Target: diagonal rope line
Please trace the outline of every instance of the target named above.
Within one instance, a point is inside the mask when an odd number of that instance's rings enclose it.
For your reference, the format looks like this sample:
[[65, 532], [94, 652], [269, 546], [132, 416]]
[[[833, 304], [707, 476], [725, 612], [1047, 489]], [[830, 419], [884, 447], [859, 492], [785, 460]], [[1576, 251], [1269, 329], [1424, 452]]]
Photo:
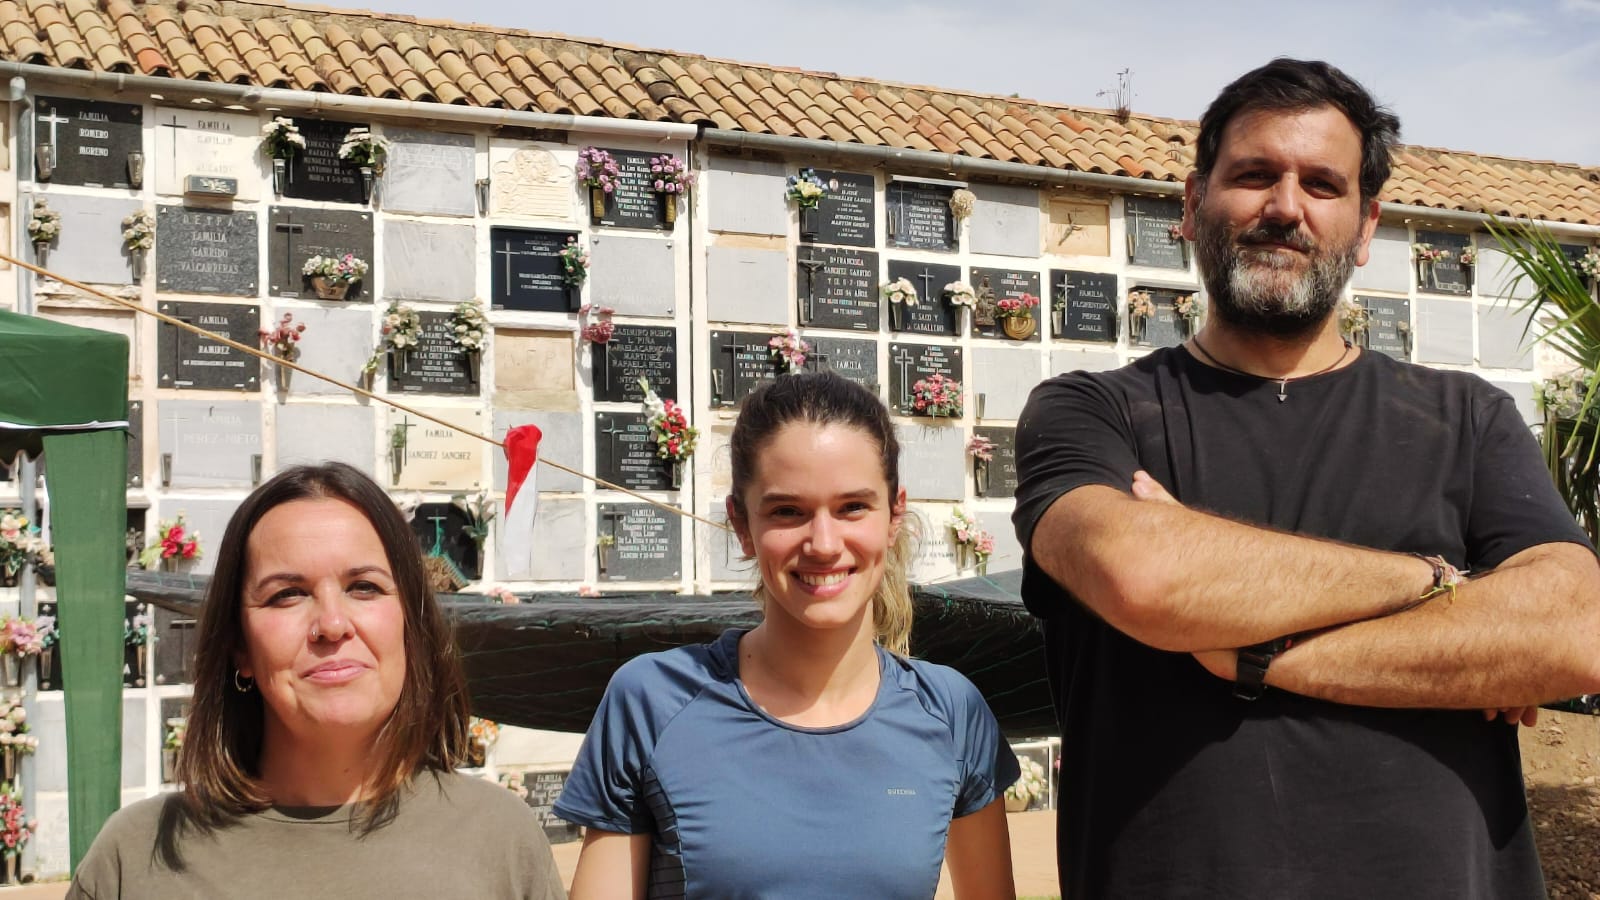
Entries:
[[[279, 366], [283, 366], [329, 383], [358, 395], [413, 415], [500, 448], [505, 449], [502, 442], [329, 375], [276, 356], [144, 306], [140, 303], [106, 293], [0, 251], [0, 259], [60, 283], [88, 295], [155, 318], [160, 321]], [[728, 525], [699, 516], [688, 510], [648, 497], [633, 490], [548, 459], [541, 455], [537, 459], [538, 463], [578, 477], [605, 489], [618, 492], [671, 513], [723, 531], [733, 531]]]

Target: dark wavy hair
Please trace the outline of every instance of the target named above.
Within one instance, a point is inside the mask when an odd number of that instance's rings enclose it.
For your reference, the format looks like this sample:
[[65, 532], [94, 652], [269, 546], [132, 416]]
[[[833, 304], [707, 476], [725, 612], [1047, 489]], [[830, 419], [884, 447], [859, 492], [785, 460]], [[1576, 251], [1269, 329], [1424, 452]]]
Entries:
[[1215, 164], [1227, 125], [1240, 113], [1257, 110], [1302, 111], [1330, 105], [1342, 111], [1361, 135], [1362, 155], [1359, 183], [1362, 203], [1375, 199], [1390, 176], [1392, 153], [1399, 139], [1400, 122], [1393, 112], [1377, 103], [1367, 90], [1336, 67], [1322, 61], [1307, 61], [1280, 57], [1235, 79], [1215, 98], [1202, 117], [1196, 151], [1195, 174], [1202, 182], [1208, 178]]
[[[354, 505], [372, 525], [384, 549], [403, 609], [406, 668], [400, 698], [373, 746], [374, 773], [356, 821], [367, 832], [392, 819], [402, 787], [421, 770], [449, 771], [464, 757], [468, 739], [469, 695], [454, 638], [425, 577], [420, 547], [404, 517], [386, 493], [366, 475], [345, 463], [286, 468], [251, 493], [234, 513], [216, 550], [216, 563], [198, 621], [192, 706], [178, 764], [178, 778], [184, 785], [182, 810], [169, 803], [168, 809], [202, 828], [222, 827], [240, 815], [266, 808], [273, 802], [258, 782], [264, 711], [260, 690], [239, 691], [235, 687], [235, 652], [244, 645], [242, 601], [250, 535], [262, 517], [277, 506], [301, 499], [338, 499]], [[176, 854], [162, 853], [180, 869]]]

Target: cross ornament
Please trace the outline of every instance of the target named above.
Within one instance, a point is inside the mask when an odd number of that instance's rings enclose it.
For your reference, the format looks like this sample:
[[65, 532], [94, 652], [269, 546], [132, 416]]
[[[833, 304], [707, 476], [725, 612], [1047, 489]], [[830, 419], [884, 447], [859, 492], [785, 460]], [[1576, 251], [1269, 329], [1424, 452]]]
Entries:
[[1141, 220], [1147, 215], [1137, 207], [1132, 207], [1127, 210], [1127, 216], [1133, 218], [1133, 226], [1127, 230], [1127, 250], [1130, 260], [1134, 257], [1137, 251], [1139, 243], [1138, 239]]
[[62, 116], [52, 107], [49, 115], [42, 115], [37, 117], [37, 121], [49, 123], [50, 127], [50, 139], [48, 144], [52, 146], [57, 145], [57, 140], [58, 136], [57, 127], [60, 124], [69, 124], [72, 119]]
[[814, 308], [816, 287], [815, 282], [817, 272], [826, 265], [826, 260], [818, 259], [812, 256], [796, 260], [805, 273], [806, 286], [804, 294], [800, 299], [804, 301], [804, 317], [801, 324], [809, 324], [814, 316]]
[[175, 179], [179, 177], [177, 160], [179, 131], [189, 129], [187, 125], [178, 124], [177, 114], [173, 113], [171, 122], [158, 123], [158, 127], [171, 129], [169, 134], [172, 146], [172, 174]]
[[[273, 225], [273, 231], [287, 235], [284, 242], [285, 266], [285, 280], [293, 282], [293, 277], [297, 270], [294, 260], [295, 253], [298, 248], [292, 236], [301, 234], [306, 230], [304, 225], [295, 223], [291, 220]], [[289, 291], [286, 285], [274, 285], [273, 289], [299, 296], [299, 291]], [[286, 212], [291, 217], [293, 212]]]

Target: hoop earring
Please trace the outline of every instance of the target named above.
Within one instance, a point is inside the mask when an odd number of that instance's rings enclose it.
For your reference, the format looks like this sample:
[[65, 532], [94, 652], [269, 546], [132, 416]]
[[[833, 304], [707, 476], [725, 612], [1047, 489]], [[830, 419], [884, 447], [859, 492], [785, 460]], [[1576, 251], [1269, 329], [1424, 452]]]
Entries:
[[238, 692], [243, 693], [247, 693], [254, 689], [255, 685], [253, 678], [247, 677], [242, 681], [240, 671], [236, 669], [233, 675], [233, 685]]

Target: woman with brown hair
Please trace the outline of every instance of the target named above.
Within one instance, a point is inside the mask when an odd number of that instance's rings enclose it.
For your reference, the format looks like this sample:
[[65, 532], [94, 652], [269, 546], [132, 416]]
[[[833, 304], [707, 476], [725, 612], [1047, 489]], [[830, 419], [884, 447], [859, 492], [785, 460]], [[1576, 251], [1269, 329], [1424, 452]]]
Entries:
[[183, 791], [133, 804], [111, 818], [79, 867], [69, 896], [86, 898], [427, 897], [557, 898], [564, 895], [542, 830], [531, 809], [498, 785], [453, 773], [467, 745], [468, 695], [452, 634], [425, 580], [419, 545], [397, 508], [381, 488], [348, 464], [333, 463], [286, 469], [253, 492], [234, 513], [221, 543], [199, 622], [192, 709], [177, 768]]
[[912, 610], [906, 584], [910, 524], [898, 468], [898, 444], [887, 410], [871, 391], [830, 373], [786, 375], [745, 398], [731, 439], [732, 481], [726, 510], [746, 556], [757, 563], [763, 620], [754, 630], [729, 629], [715, 642], [640, 656], [621, 667], [606, 690], [555, 813], [588, 829], [572, 888], [573, 900], [658, 897], [932, 897], [945, 861], [958, 899], [1015, 897], [1002, 793], [1018, 776], [1018, 765], [981, 693], [955, 670], [907, 657]]

